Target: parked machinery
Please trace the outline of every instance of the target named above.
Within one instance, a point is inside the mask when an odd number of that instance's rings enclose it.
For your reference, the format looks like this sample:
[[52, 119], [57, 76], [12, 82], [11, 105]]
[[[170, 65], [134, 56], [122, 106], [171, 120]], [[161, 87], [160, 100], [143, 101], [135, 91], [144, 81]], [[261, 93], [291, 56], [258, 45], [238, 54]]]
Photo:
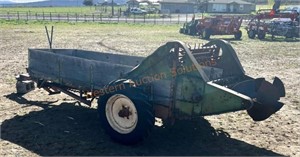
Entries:
[[295, 10], [279, 10], [280, 4], [280, 0], [276, 0], [273, 6], [273, 9], [263, 9], [258, 11], [256, 16], [255, 17], [251, 19], [246, 28], [248, 35], [249, 38], [254, 39], [256, 36], [260, 39], [264, 39], [266, 35], [267, 34], [271, 34], [273, 40], [275, 36], [283, 36], [287, 38], [299, 37], [299, 29], [300, 31], [299, 22], [299, 13]]
[[240, 39], [242, 35], [240, 28], [242, 22], [242, 18], [240, 17], [232, 17], [234, 16], [229, 17], [225, 17], [221, 15], [217, 15], [219, 16], [212, 17], [208, 17], [201, 19], [193, 20], [189, 22], [184, 24], [182, 28], [180, 28], [180, 33], [182, 33], [190, 35], [198, 35], [202, 38], [205, 39], [209, 39], [211, 35], [234, 35], [235, 40], [236, 39]]
[[287, 38], [299, 37], [299, 23], [296, 21], [292, 21], [291, 19], [287, 18], [281, 18], [283, 19], [277, 18], [275, 18], [271, 20], [270, 24], [268, 24], [267, 29], [267, 33], [272, 35], [272, 39], [274, 39], [275, 35], [278, 36], [285, 36]]
[[267, 34], [273, 35], [272, 36], [272, 40], [276, 36], [283, 36], [287, 38], [299, 37], [299, 21], [295, 19], [297, 19], [298, 13], [293, 11], [286, 12], [284, 11], [279, 11], [275, 12], [270, 9], [266, 9], [268, 10], [259, 10], [257, 15], [253, 18], [251, 19], [246, 28], [248, 35], [249, 38], [253, 39], [257, 36], [260, 39], [264, 39], [266, 35]]
[[190, 21], [185, 23], [184, 24], [182, 28], [180, 28], [179, 32], [185, 34], [194, 36], [199, 34], [198, 33], [198, 32], [196, 27], [200, 21], [200, 19], [194, 19]]

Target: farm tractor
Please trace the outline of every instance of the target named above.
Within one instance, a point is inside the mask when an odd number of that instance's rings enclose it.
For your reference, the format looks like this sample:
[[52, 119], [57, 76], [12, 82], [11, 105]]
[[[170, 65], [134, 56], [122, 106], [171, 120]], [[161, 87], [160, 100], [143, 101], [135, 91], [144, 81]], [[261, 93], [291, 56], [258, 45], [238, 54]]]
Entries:
[[182, 28], [180, 28], [179, 32], [185, 34], [194, 36], [198, 35], [198, 31], [196, 27], [200, 21], [200, 19], [194, 19], [193, 17], [193, 20], [184, 23]]
[[241, 38], [242, 34], [240, 27], [242, 22], [242, 18], [240, 17], [226, 17], [219, 15], [220, 16], [210, 17], [206, 17], [202, 19], [197, 19], [196, 21], [193, 17], [193, 20], [184, 24], [182, 28], [180, 28], [180, 33], [182, 33], [190, 35], [198, 35], [202, 38], [205, 39], [209, 39], [211, 35], [234, 35], [234, 38], [238, 40], [239, 39]]
[[143, 57], [72, 49], [51, 49], [28, 49], [28, 74], [22, 74], [17, 77], [17, 93], [24, 94], [34, 89], [35, 85], [39, 88], [45, 89], [50, 94], [64, 93], [90, 106], [93, 100], [98, 99], [98, 112], [103, 129], [110, 135], [112, 139], [124, 144], [131, 144], [139, 142], [146, 137], [155, 123], [155, 119], [160, 118], [164, 124], [174, 124], [175, 120], [186, 119], [196, 119], [205, 116], [237, 111], [246, 110], [254, 121], [263, 121], [279, 110], [284, 104], [278, 101], [285, 96], [285, 89], [281, 80], [277, 76], [271, 84], [263, 78], [252, 78], [246, 74], [234, 50], [229, 43], [223, 40], [213, 40], [203, 45], [196, 45], [192, 48], [179, 41], [171, 41], [161, 46], [153, 53], [147, 57]]
[[246, 28], [248, 35], [249, 38], [253, 39], [257, 36], [258, 39], [264, 39], [266, 35], [266, 34], [270, 34], [273, 41], [276, 35], [277, 36], [283, 36], [287, 38], [292, 38], [299, 37], [300, 33], [299, 17], [299, 13], [295, 10], [279, 10], [280, 2], [281, 1], [276, 1], [276, 2], [273, 7], [273, 9], [263, 9], [258, 11], [256, 16], [255, 17], [251, 19]]

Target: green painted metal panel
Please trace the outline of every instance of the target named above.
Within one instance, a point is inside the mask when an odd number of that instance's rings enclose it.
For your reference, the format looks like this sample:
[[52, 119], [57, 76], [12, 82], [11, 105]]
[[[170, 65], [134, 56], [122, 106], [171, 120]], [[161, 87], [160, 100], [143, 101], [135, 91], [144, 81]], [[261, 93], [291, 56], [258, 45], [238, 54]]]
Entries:
[[225, 87], [210, 82], [206, 84], [205, 90], [205, 94], [202, 103], [202, 115], [208, 115], [222, 113], [236, 111], [247, 109], [251, 108], [253, 106], [253, 102], [251, 98], [249, 97], [234, 91]]
[[179, 113], [180, 114], [181, 112], [185, 114], [192, 115], [193, 115], [195, 111], [198, 115], [201, 111], [201, 108], [200, 103], [202, 99], [203, 95], [203, 88], [205, 83], [198, 77], [190, 77], [186, 74], [181, 76], [180, 75], [177, 79], [176, 94], [176, 102], [175, 107]]

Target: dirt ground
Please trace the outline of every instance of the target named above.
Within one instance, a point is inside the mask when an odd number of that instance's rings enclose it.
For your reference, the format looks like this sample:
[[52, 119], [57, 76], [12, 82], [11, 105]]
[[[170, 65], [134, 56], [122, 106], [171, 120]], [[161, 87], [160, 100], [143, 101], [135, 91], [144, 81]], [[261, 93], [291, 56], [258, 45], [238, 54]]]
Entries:
[[[227, 37], [236, 51], [247, 74], [254, 77], [265, 77], [269, 80], [276, 76], [282, 79], [286, 88], [286, 97], [281, 100], [285, 105], [282, 109], [265, 121], [255, 122], [247, 115], [246, 111], [242, 111], [206, 117], [196, 121], [178, 121], [175, 126], [169, 128], [155, 127], [149, 137], [142, 143], [132, 146], [121, 145], [111, 141], [101, 128], [96, 109], [96, 103], [92, 108], [78, 105], [75, 100], [63, 94], [49, 96], [45, 91], [38, 89], [23, 96], [17, 96], [15, 88], [15, 74], [24, 73], [27, 66], [27, 48], [44, 48], [48, 47], [43, 25], [5, 25], [0, 27], [0, 109], [1, 131], [0, 156], [42, 156], [61, 155], [67, 156], [114, 155], [198, 155], [211, 155], [280, 156], [300, 156], [300, 69], [300, 44], [298, 40], [289, 42], [281, 39], [274, 41], [269, 40], [263, 41], [247, 39], [245, 33], [242, 40], [234, 41]], [[59, 25], [55, 28], [53, 47], [58, 48], [72, 48], [98, 51], [127, 53], [134, 55], [147, 56], [162, 44], [168, 41], [178, 39], [191, 43], [206, 42], [196, 38], [180, 35], [175, 27], [167, 26], [158, 27], [152, 26], [135, 26], [103, 25], [97, 26]]]

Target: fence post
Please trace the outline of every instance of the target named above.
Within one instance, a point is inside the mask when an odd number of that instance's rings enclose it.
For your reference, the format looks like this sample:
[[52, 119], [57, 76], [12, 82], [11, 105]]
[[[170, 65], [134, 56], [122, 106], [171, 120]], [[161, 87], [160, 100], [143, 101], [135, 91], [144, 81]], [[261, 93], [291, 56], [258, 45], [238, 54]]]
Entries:
[[144, 14], [144, 24], [145, 22], [146, 14]]
[[78, 16], [76, 12], [75, 14], [75, 18], [77, 23], [78, 18], [77, 20]]
[[69, 23], [69, 13], [67, 13], [67, 20]]
[[134, 22], [135, 24], [136, 15], [134, 13]]
[[178, 20], [177, 24], [179, 24], [180, 16], [180, 14], [178, 14]]
[[35, 16], [37, 21], [38, 20], [37, 16], [38, 16], [36, 11]]
[[162, 23], [164, 24], [164, 21], [165, 17], [162, 17], [162, 21], [163, 19]]
[[100, 20], [102, 23], [102, 12], [100, 15]]
[[19, 12], [17, 12], [18, 20], [18, 22], [20, 18], [19, 17]]
[[186, 14], [186, 21], [187, 23], [188, 15], [188, 14]]
[[118, 24], [119, 22], [120, 14], [118, 17]]
[[43, 22], [45, 20], [45, 16], [43, 11]]
[[28, 22], [28, 12], [26, 12], [26, 19]]
[[158, 14], [155, 14], [154, 19], [154, 24], [156, 24], [156, 15]]
[[52, 21], [52, 15], [50, 11], [50, 21]]
[[9, 11], [7, 13], [7, 19], [10, 20]]
[[60, 14], [58, 14], [58, 21], [60, 21]]
[[125, 17], [125, 23], [127, 23], [127, 14]]
[[84, 22], [88, 22], [86, 20], [86, 14], [84, 14]]
[[94, 12], [92, 15], [93, 21], [94, 23], [95, 21], [94, 16]]

